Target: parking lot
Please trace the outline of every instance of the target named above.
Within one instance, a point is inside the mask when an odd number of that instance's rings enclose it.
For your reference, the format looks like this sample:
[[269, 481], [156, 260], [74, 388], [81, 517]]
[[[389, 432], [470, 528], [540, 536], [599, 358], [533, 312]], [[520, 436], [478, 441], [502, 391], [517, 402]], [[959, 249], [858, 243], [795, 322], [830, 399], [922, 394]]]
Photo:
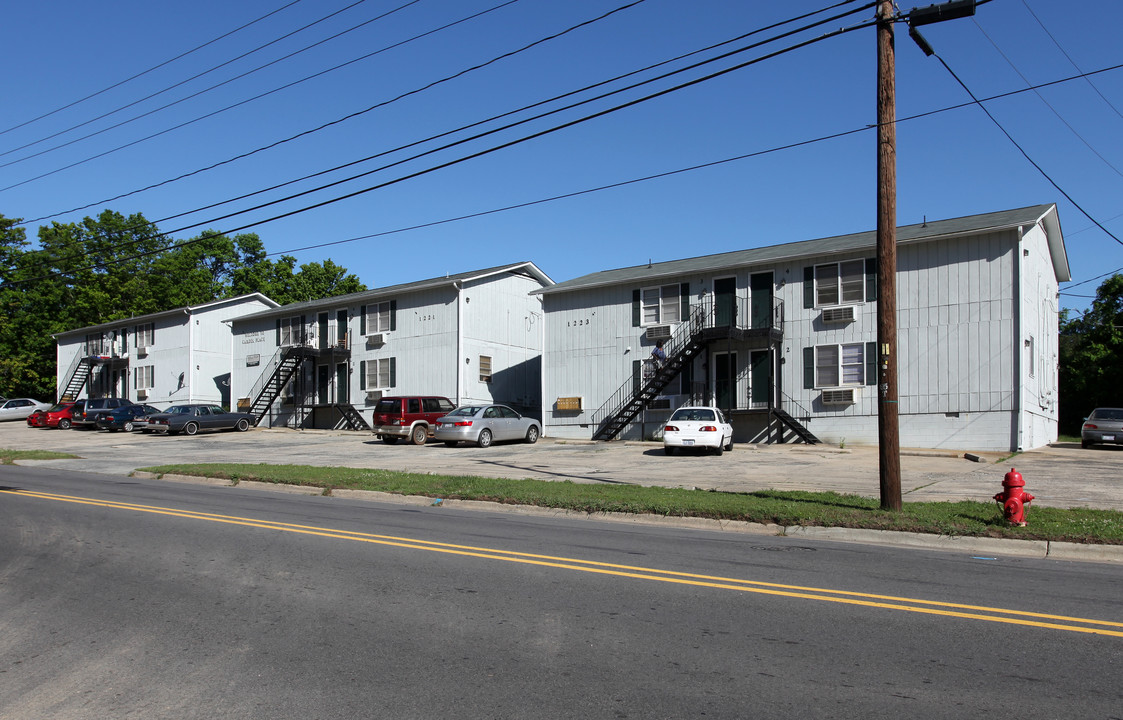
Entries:
[[[732, 491], [779, 490], [829, 490], [875, 497], [879, 495], [878, 453], [876, 447], [834, 447], [797, 445], [736, 445], [734, 451], [721, 455], [665, 455], [661, 445], [653, 443], [597, 443], [541, 439], [537, 444], [499, 443], [485, 449], [465, 445], [452, 448], [433, 442], [421, 447], [406, 444], [386, 445], [367, 433], [254, 429], [246, 433], [216, 433], [189, 437], [28, 428], [23, 422], [0, 423], [0, 448], [40, 449], [71, 453], [81, 459], [20, 462], [24, 464], [123, 475], [142, 467], [174, 463], [229, 462], [359, 467], [428, 473], [524, 478], [594, 483], [651, 485]], [[1000, 490], [1003, 476], [1012, 466], [1022, 473], [1037, 506], [1088, 507], [1123, 510], [1120, 478], [1123, 474], [1123, 447], [1100, 447], [1084, 450], [1075, 442], [1018, 454], [978, 453], [983, 463], [965, 459], [962, 452], [901, 449], [902, 492], [905, 502], [973, 500], [987, 501]]]

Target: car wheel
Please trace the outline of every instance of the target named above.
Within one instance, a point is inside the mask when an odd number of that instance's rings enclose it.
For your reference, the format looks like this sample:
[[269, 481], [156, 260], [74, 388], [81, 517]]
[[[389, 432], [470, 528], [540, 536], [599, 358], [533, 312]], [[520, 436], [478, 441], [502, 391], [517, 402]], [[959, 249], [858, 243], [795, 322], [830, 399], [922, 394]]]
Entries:
[[484, 428], [481, 432], [478, 438], [477, 443], [480, 448], [488, 448], [492, 442], [492, 434], [490, 430]]
[[236, 423], [235, 428], [238, 432], [246, 432], [250, 427], [250, 422], [246, 418], [242, 418]]
[[720, 444], [714, 448], [714, 454], [718, 456], [720, 456], [723, 454], [724, 450], [723, 446]]
[[410, 438], [411, 443], [415, 445], [423, 445], [427, 442], [428, 436], [428, 430], [426, 426], [421, 425], [417, 425], [412, 430]]
[[733, 441], [732, 436], [730, 436], [728, 444], [725, 446], [725, 450], [728, 451], [732, 451], [733, 449]]
[[1082, 440], [1081, 443], [1082, 448], [1086, 449], [1091, 447], [1092, 443], [1091, 442], [1086, 440]]
[[65, 418], [59, 419], [58, 428], [61, 429], [67, 429], [71, 428], [72, 424], [70, 419]]
[[457, 441], [444, 441], [444, 445], [447, 447], [455, 447], [459, 444], [458, 443]]
[[384, 435], [380, 437], [384, 443], [389, 445], [393, 445], [397, 443], [398, 438], [394, 436]]
[[528, 429], [525, 440], [528, 444], [532, 444], [536, 443], [539, 437], [539, 430], [537, 426], [531, 425]]
[[675, 455], [675, 449], [674, 447], [666, 446], [664, 449], [666, 455], [671, 456]]
[[195, 435], [198, 431], [198, 425], [193, 422], [189, 422], [183, 427], [183, 432], [188, 435]]
[[127, 421], [124, 425], [124, 430], [127, 432], [132, 432], [134, 429], [134, 423], [130, 421]]

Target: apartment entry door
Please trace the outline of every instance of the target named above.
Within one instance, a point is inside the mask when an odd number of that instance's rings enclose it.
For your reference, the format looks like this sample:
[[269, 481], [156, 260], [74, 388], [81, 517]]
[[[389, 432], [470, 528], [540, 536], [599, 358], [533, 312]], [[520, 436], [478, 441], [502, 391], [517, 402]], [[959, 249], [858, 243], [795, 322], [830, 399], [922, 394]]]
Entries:
[[317, 368], [317, 404], [328, 404], [330, 401], [330, 382], [331, 374], [329, 365], [319, 365]]
[[750, 383], [750, 407], [755, 408], [768, 408], [772, 382], [771, 375], [771, 353], [766, 350], [750, 352], [750, 367], [749, 371]]
[[714, 396], [717, 407], [728, 410], [736, 408], [735, 397], [737, 358], [737, 352], [714, 353]]

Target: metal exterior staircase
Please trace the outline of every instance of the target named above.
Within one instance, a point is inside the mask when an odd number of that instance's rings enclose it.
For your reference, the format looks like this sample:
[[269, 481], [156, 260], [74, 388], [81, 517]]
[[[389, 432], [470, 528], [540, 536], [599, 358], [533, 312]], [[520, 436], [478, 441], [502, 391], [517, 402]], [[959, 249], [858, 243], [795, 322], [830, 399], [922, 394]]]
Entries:
[[75, 358], [67, 372], [68, 378], [62, 392], [58, 398], [60, 402], [66, 400], [76, 400], [90, 376], [93, 366], [92, 360], [83, 353]]
[[772, 409], [772, 415], [779, 420], [785, 426], [792, 431], [792, 433], [806, 444], [820, 444], [821, 440], [814, 435], [811, 431], [782, 408], [776, 407]]
[[[260, 423], [283, 389], [306, 358], [313, 356], [316, 351], [300, 346], [279, 348], [249, 395], [254, 398], [248, 411], [254, 414], [258, 423]], [[274, 367], [271, 373], [268, 367]]]
[[367, 430], [371, 430], [370, 426], [365, 420], [360, 412], [351, 403], [339, 403], [335, 406], [341, 414], [342, 418], [336, 429]]

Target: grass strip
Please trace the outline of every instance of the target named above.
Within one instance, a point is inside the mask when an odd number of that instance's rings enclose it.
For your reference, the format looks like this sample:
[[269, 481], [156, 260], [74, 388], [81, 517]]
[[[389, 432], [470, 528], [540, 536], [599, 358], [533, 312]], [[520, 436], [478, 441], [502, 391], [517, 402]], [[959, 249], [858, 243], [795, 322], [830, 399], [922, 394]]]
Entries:
[[329, 494], [333, 489], [354, 489], [446, 499], [476, 500], [554, 508], [591, 513], [615, 512], [746, 521], [765, 524], [842, 527], [901, 531], [956, 536], [977, 536], [1123, 545], [1123, 512], [1080, 508], [1066, 509], [1029, 507], [1027, 528], [1008, 527], [996, 504], [970, 501], [905, 503], [901, 512], [881, 511], [878, 499], [830, 492], [772, 491], [741, 493], [625, 485], [608, 485], [527, 479], [513, 479], [409, 473], [386, 470], [292, 465], [246, 464], [180, 464], [142, 468], [156, 474], [178, 474], [227, 479], [234, 483], [245, 480], [319, 487]]
[[77, 459], [81, 456], [66, 453], [42, 450], [17, 450], [0, 448], [0, 464], [10, 465], [19, 460], [41, 460], [64, 459]]

